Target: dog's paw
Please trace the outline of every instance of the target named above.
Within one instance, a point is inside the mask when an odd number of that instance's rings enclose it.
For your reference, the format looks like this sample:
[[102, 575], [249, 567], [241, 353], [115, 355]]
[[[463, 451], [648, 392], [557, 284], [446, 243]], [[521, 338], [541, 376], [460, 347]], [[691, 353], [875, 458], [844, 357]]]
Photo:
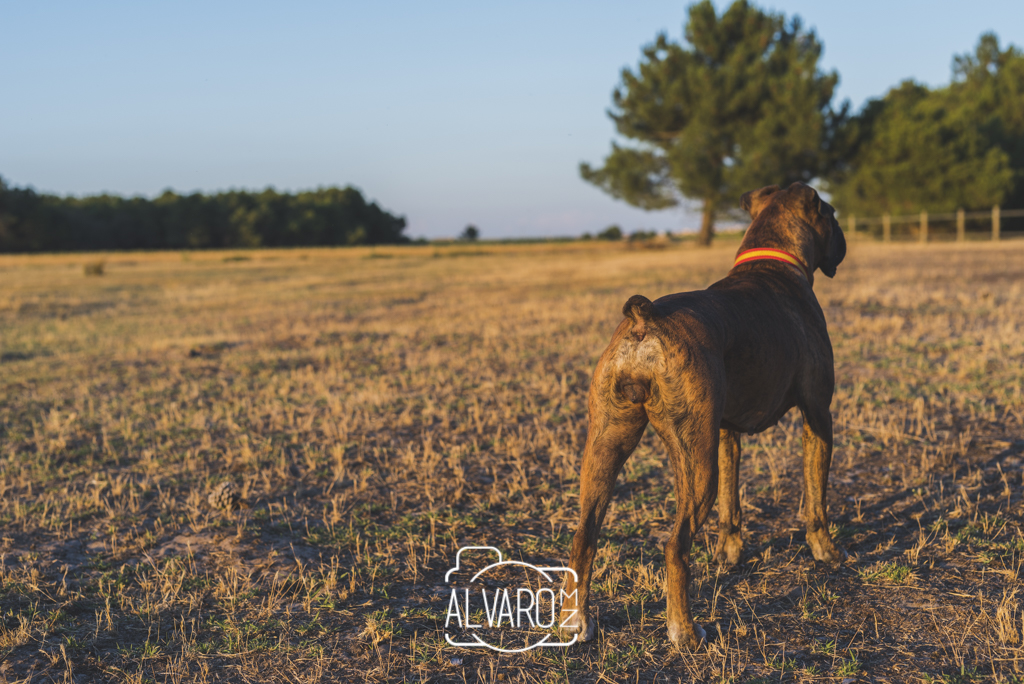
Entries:
[[580, 642], [589, 642], [595, 639], [597, 635], [597, 623], [595, 619], [588, 619], [583, 621], [583, 627], [581, 631]]
[[726, 570], [739, 565], [742, 555], [742, 538], [738, 534], [720, 537], [714, 556], [714, 560], [718, 565], [720, 569]]
[[577, 642], [587, 642], [591, 641], [596, 637], [597, 631], [597, 622], [598, 621], [580, 610], [567, 619], [563, 617], [562, 625], [559, 631], [564, 639], [571, 639], [574, 635], [578, 635]]
[[833, 544], [830, 554], [826, 558], [818, 559], [824, 562], [835, 563], [842, 563], [848, 560], [849, 556], [848, 552], [843, 547]]
[[835, 544], [828, 534], [808, 534], [807, 540], [815, 559], [821, 562], [830, 563], [840, 563], [844, 561], [848, 558], [847, 552], [841, 547]]
[[669, 641], [680, 651], [692, 651], [696, 650], [707, 643], [707, 635], [705, 630], [695, 622], [691, 622], [689, 630], [683, 629], [677, 626], [669, 625], [668, 632]]

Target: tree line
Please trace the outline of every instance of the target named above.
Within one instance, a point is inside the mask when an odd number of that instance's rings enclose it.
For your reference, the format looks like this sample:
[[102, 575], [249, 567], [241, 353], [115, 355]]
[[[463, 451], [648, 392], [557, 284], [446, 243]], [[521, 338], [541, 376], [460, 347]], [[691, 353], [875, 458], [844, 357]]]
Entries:
[[141, 197], [125, 198], [106, 194], [79, 198], [62, 197], [9, 186], [0, 178], [0, 252], [154, 249], [181, 249], [351, 245], [407, 242], [405, 218], [388, 213], [374, 202], [367, 202], [359, 189], [331, 187], [296, 193], [280, 193], [271, 188], [258, 192], [237, 191], [181, 195], [168, 190], [153, 200]]
[[735, 1], [719, 15], [709, 0], [691, 5], [681, 43], [662, 34], [644, 48], [638, 67], [623, 70], [608, 113], [628, 145], [614, 143], [602, 166], [580, 165], [581, 177], [615, 197], [647, 210], [697, 203], [702, 211], [701, 242], [711, 243], [716, 218], [734, 211], [742, 192], [771, 184], [813, 181], [829, 193], [840, 212], [871, 214], [1024, 206], [1024, 53], [1012, 45], [1002, 50], [994, 33], [982, 34], [973, 53], [954, 57], [951, 84], [935, 89], [907, 80], [853, 113], [848, 102], [833, 103], [839, 74], [820, 70], [818, 63], [824, 46], [814, 32], [804, 28], [800, 18], [765, 11], [744, 0]]

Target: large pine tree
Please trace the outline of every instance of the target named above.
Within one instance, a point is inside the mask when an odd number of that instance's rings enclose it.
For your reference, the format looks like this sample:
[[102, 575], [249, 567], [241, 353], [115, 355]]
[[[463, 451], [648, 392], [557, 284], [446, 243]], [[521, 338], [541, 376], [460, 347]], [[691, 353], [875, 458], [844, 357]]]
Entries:
[[580, 164], [581, 176], [615, 197], [644, 209], [661, 209], [679, 204], [686, 199], [699, 201], [703, 214], [700, 237], [703, 244], [711, 243], [716, 215], [734, 206], [742, 192], [766, 185], [810, 180], [828, 168], [832, 159], [833, 135], [847, 108], [835, 112], [830, 105], [838, 74], [821, 72], [817, 65], [823, 47], [813, 32], [804, 30], [799, 18], [766, 12], [742, 0], [735, 2], [719, 17], [710, 0], [690, 6], [683, 44], [672, 42], [663, 33], [645, 49], [637, 70], [624, 69], [609, 114], [621, 135], [635, 142], [629, 146], [614, 145], [602, 168]]

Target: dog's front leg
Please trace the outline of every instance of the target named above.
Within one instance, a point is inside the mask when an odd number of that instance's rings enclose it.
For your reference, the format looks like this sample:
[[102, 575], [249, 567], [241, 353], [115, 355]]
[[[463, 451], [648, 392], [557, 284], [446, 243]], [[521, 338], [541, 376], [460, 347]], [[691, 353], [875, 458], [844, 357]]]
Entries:
[[[604, 519], [619, 471], [642, 437], [648, 421], [643, 406], [622, 401], [610, 391], [604, 392], [599, 378], [595, 378], [590, 397], [588, 437], [582, 461], [580, 491], [580, 522], [574, 537], [569, 566], [576, 572], [577, 580], [570, 575], [565, 578], [563, 590], [569, 598], [576, 592], [575, 610], [569, 610], [564, 603], [560, 620], [561, 630], [571, 633], [578, 633], [580, 641], [588, 641], [596, 637], [597, 623], [590, 606], [590, 587], [599, 531]], [[571, 599], [564, 599], [571, 606]]]
[[838, 562], [844, 560], [847, 556], [846, 552], [835, 544], [830, 534], [826, 504], [827, 482], [832, 456], [833, 438], [831, 414], [827, 404], [822, 408], [808, 408], [804, 410], [803, 449], [804, 487], [806, 538], [815, 559], [824, 562]]
[[742, 550], [742, 528], [739, 495], [738, 475], [741, 449], [740, 444], [740, 433], [722, 428], [719, 433], [718, 464], [718, 503], [719, 519], [718, 528], [719, 536], [714, 559], [720, 566], [727, 567], [735, 566], [740, 562]]

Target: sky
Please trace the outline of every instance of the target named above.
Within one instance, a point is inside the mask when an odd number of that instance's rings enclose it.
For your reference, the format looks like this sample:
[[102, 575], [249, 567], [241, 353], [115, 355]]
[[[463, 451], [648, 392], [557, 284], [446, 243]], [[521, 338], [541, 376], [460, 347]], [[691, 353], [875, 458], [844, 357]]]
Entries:
[[[5, 67], [0, 99], [0, 174], [7, 184], [62, 195], [110, 194], [154, 196], [168, 188], [181, 192], [274, 188], [287, 191], [351, 184], [388, 211], [407, 217], [409, 237], [455, 237], [469, 222], [478, 226], [483, 238], [571, 236], [617, 224], [625, 230], [696, 230], [700, 217], [685, 208], [646, 213], [615, 200], [579, 179], [579, 162], [601, 163], [617, 133], [606, 113], [623, 68], [636, 67], [643, 47], [661, 32], [680, 40], [688, 2], [445, 2], [289, 2], [65, 2], [0, 0], [0, 61]], [[758, 5], [802, 18], [824, 44], [821, 69], [840, 73], [837, 102], [847, 98], [857, 108], [908, 77], [935, 87], [949, 82], [952, 56], [972, 51], [981, 33], [994, 30], [1002, 42], [1024, 46], [1024, 12], [1018, 2], [818, 2], [792, 0]]]

